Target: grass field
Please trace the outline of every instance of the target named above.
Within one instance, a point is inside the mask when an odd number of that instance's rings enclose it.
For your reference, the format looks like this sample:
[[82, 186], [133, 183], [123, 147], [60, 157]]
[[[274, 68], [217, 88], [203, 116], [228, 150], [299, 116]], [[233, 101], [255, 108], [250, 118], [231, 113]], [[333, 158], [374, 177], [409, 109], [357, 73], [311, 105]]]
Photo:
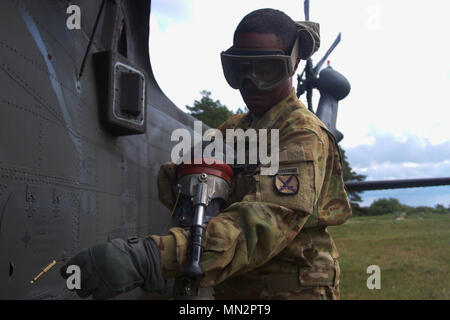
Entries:
[[[450, 214], [442, 215], [434, 214], [420, 220], [418, 216], [409, 216], [404, 220], [395, 220], [394, 214], [375, 217], [354, 217], [341, 226], [327, 228], [334, 238], [340, 254], [341, 278], [341, 299], [450, 299]], [[381, 270], [381, 289], [368, 290], [366, 283], [368, 278], [371, 274], [366, 273], [367, 267], [371, 265], [378, 265]]]

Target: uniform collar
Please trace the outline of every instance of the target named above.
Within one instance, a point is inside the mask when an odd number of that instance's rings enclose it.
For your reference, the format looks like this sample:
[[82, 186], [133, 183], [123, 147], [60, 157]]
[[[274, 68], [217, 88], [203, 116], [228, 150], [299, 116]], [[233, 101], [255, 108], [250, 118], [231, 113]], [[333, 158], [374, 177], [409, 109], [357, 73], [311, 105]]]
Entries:
[[274, 123], [286, 106], [297, 100], [296, 91], [293, 87], [290, 94], [274, 106], [267, 111], [261, 116], [258, 116], [250, 112], [245, 116], [245, 120], [247, 126], [257, 129], [258, 128], [266, 128], [270, 129], [270, 128]]

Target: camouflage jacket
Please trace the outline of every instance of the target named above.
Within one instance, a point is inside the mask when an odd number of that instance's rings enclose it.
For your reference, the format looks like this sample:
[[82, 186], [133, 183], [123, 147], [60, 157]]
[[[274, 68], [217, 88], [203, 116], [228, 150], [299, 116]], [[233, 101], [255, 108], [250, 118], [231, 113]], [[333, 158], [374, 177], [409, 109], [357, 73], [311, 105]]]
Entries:
[[[205, 244], [201, 264], [205, 275], [199, 284], [204, 287], [215, 286], [218, 294], [228, 298], [237, 298], [229, 289], [244, 293], [243, 298], [263, 298], [262, 292], [282, 291], [288, 290], [279, 286], [280, 278], [270, 279], [270, 275], [293, 275], [304, 286], [337, 285], [338, 277], [336, 268], [338, 253], [326, 227], [342, 224], [351, 216], [351, 210], [344, 187], [340, 154], [334, 138], [321, 121], [300, 102], [293, 89], [291, 94], [259, 118], [250, 113], [234, 115], [220, 126], [220, 130], [240, 128], [269, 129], [279, 129], [279, 169], [277, 175], [260, 175], [258, 171], [238, 173], [233, 179], [229, 206], [222, 212], [207, 223]], [[180, 228], [172, 228], [167, 236], [151, 236], [159, 246], [163, 273], [166, 278], [182, 275], [182, 267], [186, 261], [189, 238], [188, 232]], [[168, 183], [173, 175], [173, 164], [164, 164], [160, 171], [158, 181], [160, 199], [170, 210], [175, 203]], [[292, 191], [287, 194], [279, 191], [289, 185]], [[258, 293], [245, 292], [250, 287]]]

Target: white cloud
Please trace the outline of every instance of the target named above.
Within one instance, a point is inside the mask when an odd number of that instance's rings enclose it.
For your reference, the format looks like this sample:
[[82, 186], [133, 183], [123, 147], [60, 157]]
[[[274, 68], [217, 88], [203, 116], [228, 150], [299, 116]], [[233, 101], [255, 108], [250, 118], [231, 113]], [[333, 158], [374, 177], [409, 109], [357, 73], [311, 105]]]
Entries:
[[[370, 168], [374, 169], [383, 164], [405, 165], [411, 167], [413, 163], [418, 166], [429, 164], [435, 164], [448, 165], [450, 161], [450, 140], [440, 144], [432, 144], [429, 139], [423, 138], [412, 135], [408, 135], [401, 140], [390, 134], [382, 134], [374, 133], [375, 142], [371, 145], [361, 145], [351, 148], [345, 148], [348, 159], [352, 167], [364, 169]], [[450, 177], [450, 171], [446, 173]]]
[[424, 178], [450, 176], [450, 161], [445, 160], [437, 163], [412, 163], [408, 162], [404, 163], [390, 163], [386, 162], [366, 167], [352, 167], [356, 173], [367, 175], [367, 180], [380, 180], [401, 179]]

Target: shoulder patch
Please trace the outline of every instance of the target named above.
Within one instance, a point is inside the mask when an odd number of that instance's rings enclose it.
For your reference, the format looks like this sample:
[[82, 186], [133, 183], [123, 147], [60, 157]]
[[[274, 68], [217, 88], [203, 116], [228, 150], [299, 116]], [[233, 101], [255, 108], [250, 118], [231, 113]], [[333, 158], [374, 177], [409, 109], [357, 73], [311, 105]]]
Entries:
[[286, 195], [294, 195], [298, 193], [300, 185], [299, 179], [298, 178], [298, 174], [289, 174], [277, 173], [274, 177], [274, 186], [278, 193]]

